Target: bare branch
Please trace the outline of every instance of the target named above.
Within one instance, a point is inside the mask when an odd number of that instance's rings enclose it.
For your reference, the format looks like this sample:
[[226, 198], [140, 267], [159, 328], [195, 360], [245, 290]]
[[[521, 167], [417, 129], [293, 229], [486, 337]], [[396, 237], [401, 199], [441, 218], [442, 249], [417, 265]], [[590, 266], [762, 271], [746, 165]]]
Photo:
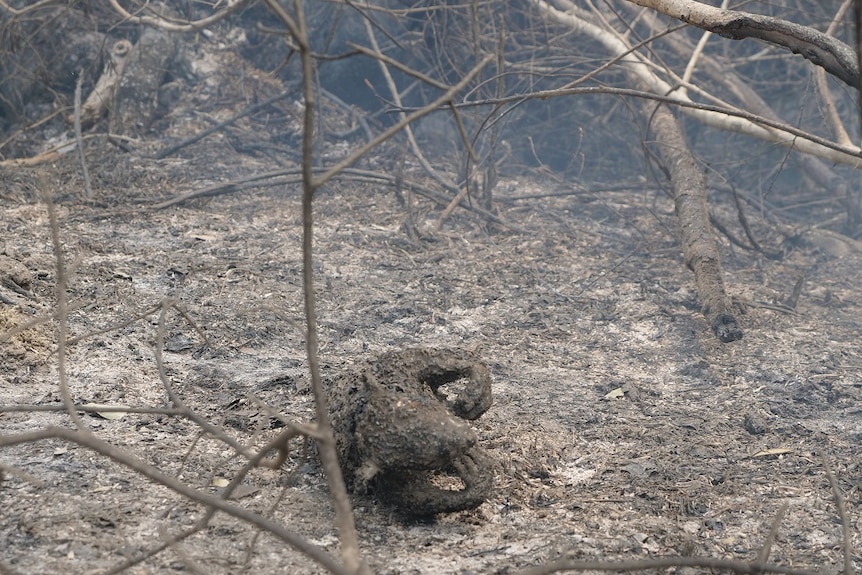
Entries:
[[58, 0], [39, 0], [33, 4], [20, 9], [16, 9], [10, 6], [4, 1], [0, 0], [0, 7], [3, 10], [8, 12], [14, 16], [19, 16], [39, 9], [52, 4], [60, 1]]
[[266, 0], [267, 6], [290, 30], [298, 47], [302, 66], [304, 113], [302, 151], [302, 181], [303, 185], [302, 204], [303, 239], [302, 244], [303, 276], [303, 289], [307, 329], [306, 348], [311, 379], [311, 387], [314, 398], [318, 435], [317, 441], [322, 465], [327, 479], [335, 510], [343, 560], [350, 573], [368, 572], [368, 567], [361, 560], [353, 513], [337, 455], [334, 436], [329, 417], [327, 400], [320, 371], [313, 269], [313, 198], [315, 189], [323, 183], [315, 182], [313, 172], [313, 148], [316, 99], [314, 85], [314, 65], [301, 0], [295, 2], [296, 18], [292, 18], [276, 0]]
[[[412, 128], [407, 124], [404, 128], [410, 147], [415, 157], [426, 172], [436, 181], [445, 188], [451, 191], [457, 192], [457, 186], [443, 178], [433, 167], [427, 159], [416, 141]], [[386, 62], [382, 60], [377, 60], [380, 67], [393, 101], [398, 108], [402, 107], [401, 98]], [[372, 27], [367, 18], [364, 22], [369, 41], [375, 53], [381, 53]], [[398, 111], [399, 120], [403, 120], [406, 115], [403, 111]]]
[[121, 6], [117, 0], [109, 0], [110, 3], [114, 10], [130, 22], [134, 23], [147, 25], [171, 32], [189, 32], [201, 30], [227, 17], [245, 6], [250, 0], [230, 0], [226, 8], [206, 18], [192, 22], [180, 23], [173, 22], [165, 16], [137, 16], [129, 12]]
[[84, 153], [81, 126], [81, 99], [83, 76], [83, 68], [78, 73], [78, 77], [74, 94], [74, 106], [73, 121], [77, 155], [81, 169], [85, 192], [85, 197], [90, 200], [93, 196], [89, 172], [86, 163]]
[[829, 463], [826, 455], [822, 455], [822, 460], [824, 467], [833, 495], [834, 500], [842, 526], [844, 571], [844, 575], [854, 575], [855, 573], [853, 558], [852, 533], [851, 529], [850, 518], [847, 512], [847, 507], [844, 496]]
[[66, 342], [68, 330], [68, 324], [69, 310], [67, 292], [68, 277], [64, 251], [60, 236], [59, 222], [53, 198], [48, 190], [49, 188], [43, 177], [41, 183], [41, 190], [47, 209], [51, 233], [51, 237], [55, 260], [56, 282], [55, 290], [57, 303], [58, 330], [57, 361], [58, 377], [61, 399], [71, 420], [82, 433], [89, 433], [76, 409], [69, 389], [66, 371]]
[[461, 80], [436, 100], [408, 115], [372, 140], [330, 168], [314, 181], [314, 187], [318, 188], [344, 169], [350, 166], [371, 150], [390, 138], [407, 125], [435, 111], [441, 106], [451, 101], [457, 93], [464, 89], [485, 66], [496, 58], [494, 54], [487, 56], [480, 62]]
[[784, 47], [821, 67], [853, 88], [859, 87], [859, 66], [855, 52], [850, 46], [816, 29], [773, 17], [713, 7], [694, 0], [626, 0], [635, 4], [654, 9], [666, 15], [733, 40], [751, 38]]
[[52, 426], [37, 431], [0, 436], [0, 447], [4, 447], [53, 439], [59, 439], [75, 443], [99, 453], [172, 490], [189, 499], [226, 513], [266, 531], [319, 563], [335, 575], [353, 575], [354, 572], [342, 566], [324, 550], [290, 531], [279, 523], [261, 516], [244, 508], [232, 504], [220, 497], [196, 490], [173, 477], [163, 473], [158, 469], [134, 457], [127, 452], [100, 439], [90, 432], [84, 432]]
[[813, 575], [812, 572], [783, 566], [731, 560], [696, 557], [664, 557], [662, 558], [622, 561], [576, 561], [565, 559], [517, 572], [516, 575], [547, 575], [570, 571], [640, 571], [678, 567], [698, 567], [711, 570], [728, 571], [741, 575], [760, 575], [764, 573], [774, 573], [782, 575]]
[[[818, 90], [821, 94], [823, 104], [826, 118], [831, 125], [833, 133], [840, 144], [848, 146], [852, 146], [852, 142], [842, 122], [836, 106], [834, 97], [828, 85], [826, 78], [826, 71], [822, 68], [817, 68], [814, 75]], [[853, 0], [845, 0], [837, 11], [825, 33], [831, 35], [840, 24], [844, 20]]]
[[[682, 83], [681, 79], [675, 79], [678, 85], [673, 85], [655, 74], [650, 63], [636, 53], [632, 53], [629, 45], [604, 28], [587, 21], [579, 14], [561, 12], [543, 0], [531, 0], [542, 12], [561, 23], [602, 43], [606, 49], [614, 55], [627, 54], [619, 61], [624, 68], [639, 76], [641, 83], [654, 95], [649, 97], [659, 100], [667, 99], [682, 107], [685, 113], [712, 127], [736, 132], [768, 141], [825, 159], [858, 167], [862, 156], [859, 148], [847, 148], [813, 135], [798, 130], [783, 124], [749, 114], [730, 105], [718, 106], [698, 104], [679, 91], [678, 87], [697, 88]], [[626, 90], [601, 88], [613, 93], [624, 93]], [[487, 105], [498, 101], [486, 101]]]

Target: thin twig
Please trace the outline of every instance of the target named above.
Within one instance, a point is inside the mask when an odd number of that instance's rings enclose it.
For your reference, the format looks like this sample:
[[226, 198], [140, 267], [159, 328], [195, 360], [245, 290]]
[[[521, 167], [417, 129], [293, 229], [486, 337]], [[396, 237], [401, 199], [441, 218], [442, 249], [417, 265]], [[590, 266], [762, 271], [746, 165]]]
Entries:
[[[43, 151], [36, 155], [24, 158], [15, 158], [0, 161], [0, 168], [7, 167], [29, 167], [38, 165], [49, 162], [56, 161], [63, 155], [62, 150], [70, 145], [68, 141], [63, 142]], [[81, 141], [87, 141], [91, 139], [107, 136], [108, 141], [124, 149], [129, 149], [120, 141], [134, 143], [138, 141], [136, 138], [108, 133], [109, 134], [100, 133], [83, 135]], [[4, 142], [0, 144], [0, 150], [7, 143], [13, 140], [15, 135], [13, 135]], [[49, 119], [59, 114], [64, 113], [62, 109], [43, 120]], [[28, 128], [34, 128], [38, 125], [35, 124], [27, 127]], [[27, 128], [18, 131], [20, 134]]]
[[285, 91], [268, 99], [248, 107], [241, 112], [224, 121], [219, 123], [177, 143], [161, 150], [155, 155], [155, 159], [162, 159], [173, 154], [183, 148], [199, 141], [208, 136], [229, 126], [238, 120], [291, 95], [292, 91]]
[[[825, 108], [826, 116], [831, 124], [837, 140], [843, 145], [852, 145], [852, 141], [849, 136], [844, 126], [836, 107], [834, 98], [826, 80], [826, 71], [821, 67], [817, 66], [815, 69], [815, 78], [818, 89], [821, 93], [822, 98], [822, 102]], [[853, 0], [844, 0], [824, 33], [832, 37], [839, 26], [843, 25], [846, 20], [846, 14], [853, 4]]]
[[83, 433], [90, 433], [84, 424], [76, 409], [70, 393], [66, 371], [66, 341], [68, 330], [68, 320], [69, 314], [67, 294], [67, 287], [68, 279], [64, 253], [60, 237], [59, 223], [53, 198], [48, 191], [49, 187], [42, 176], [40, 183], [42, 195], [47, 207], [53, 249], [55, 258], [57, 314], [58, 324], [57, 358], [58, 380], [61, 398], [68, 414], [77, 429]]
[[45, 482], [38, 478], [12, 466], [0, 463], [0, 484], [7, 474], [16, 477], [21, 480], [29, 483], [37, 487], [44, 487]]
[[132, 557], [105, 571], [100, 575], [116, 575], [122, 573], [130, 568], [143, 562], [157, 555], [174, 544], [184, 540], [208, 527], [209, 522], [215, 513], [215, 508], [209, 508], [203, 517], [192, 527], [168, 538], [164, 538], [162, 542], [149, 550], [137, 553]]
[[322, 381], [318, 353], [318, 340], [314, 290], [313, 261], [313, 198], [315, 189], [324, 182], [315, 183], [313, 171], [313, 155], [315, 108], [314, 76], [313, 59], [301, 0], [295, 2], [296, 20], [285, 11], [277, 0], [265, 0], [268, 7], [289, 29], [298, 48], [302, 67], [304, 110], [302, 148], [302, 211], [303, 233], [302, 247], [304, 304], [307, 324], [306, 346], [319, 435], [318, 444], [321, 462], [326, 476], [334, 506], [341, 545], [341, 553], [346, 569], [352, 573], [371, 572], [361, 559], [352, 508], [347, 493], [337, 455], [334, 436], [329, 417], [327, 400]]
[[[408, 124], [403, 127], [410, 147], [414, 155], [422, 167], [428, 175], [446, 189], [457, 194], [457, 185], [448, 181], [436, 171], [427, 159], [417, 143], [411, 126]], [[385, 62], [381, 60], [377, 60], [393, 101], [398, 108], [402, 107], [401, 97], [396, 85]], [[367, 36], [371, 45], [375, 52], [379, 54], [380, 50], [372, 27], [367, 18], [364, 22]], [[398, 113], [399, 120], [403, 120], [407, 114], [400, 111]]]
[[193, 410], [188, 407], [176, 392], [166, 373], [162, 352], [164, 345], [166, 312], [175, 304], [174, 300], [165, 299], [162, 303], [155, 344], [153, 349], [158, 375], [169, 400], [175, 408], [184, 410], [184, 416], [199, 426], [202, 430], [231, 447], [238, 453], [248, 458], [254, 457], [254, 453], [229, 435], [220, 427], [211, 423]]
[[460, 192], [452, 200], [442, 212], [438, 221], [437, 228], [438, 230], [442, 229], [444, 223], [456, 208], [468, 194], [468, 185], [465, 183]]
[[418, 80], [441, 90], [446, 90], [450, 87], [444, 83], [411, 68], [403, 63], [380, 52], [377, 48], [371, 50], [364, 46], [352, 43], [347, 43], [351, 49], [375, 59], [382, 63], [393, 67], [406, 74], [416, 78]]
[[758, 243], [751, 229], [743, 206], [739, 195], [735, 187], [731, 185], [734, 202], [737, 209], [738, 217], [739, 221], [742, 226], [746, 236], [754, 249], [762, 254], [769, 259], [774, 260], [778, 260], [782, 259], [784, 255], [782, 251], [768, 252]]
[[59, 1], [57, 0], [40, 0], [28, 6], [26, 6], [20, 9], [16, 9], [10, 6], [7, 2], [0, 0], [0, 7], [14, 16], [20, 16], [32, 11], [37, 10], [54, 3]]
[[247, 4], [250, 0], [234, 0], [228, 3], [227, 7], [220, 11], [206, 18], [195, 21], [190, 21], [181, 24], [172, 22], [162, 15], [154, 16], [136, 16], [128, 12], [119, 4], [118, 0], [109, 0], [109, 2], [116, 12], [118, 13], [129, 22], [139, 24], [155, 27], [170, 32], [191, 32], [201, 30], [229, 16]]
[[[49, 315], [40, 316], [26, 322], [7, 331], [0, 334], [0, 343], [3, 343], [18, 334], [58, 318], [58, 313], [56, 312]], [[90, 304], [86, 302], [79, 302], [78, 304], [68, 305], [67, 312], [71, 313]]]
[[452, 101], [456, 94], [463, 90], [485, 66], [494, 59], [494, 55], [489, 55], [480, 62], [461, 80], [436, 100], [408, 115], [372, 140], [329, 168], [325, 173], [313, 181], [315, 189], [324, 184], [344, 169], [352, 165], [367, 153], [389, 139], [407, 125], [435, 111], [441, 106]]
[[[367, 140], [371, 140], [374, 136], [372, 131], [365, 117], [365, 113], [361, 111], [357, 111], [355, 107], [349, 104], [334, 94], [320, 87], [320, 93], [338, 107], [352, 115], [355, 119], [359, 127], [364, 133]], [[333, 133], [334, 137], [346, 138], [358, 129], [354, 127], [347, 131]]]
[[334, 575], [356, 575], [344, 567], [323, 549], [290, 531], [281, 524], [244, 508], [232, 504], [220, 497], [199, 491], [164, 473], [156, 467], [134, 457], [124, 450], [108, 443], [88, 431], [83, 431], [54, 426], [50, 426], [36, 431], [17, 434], [0, 435], [0, 447], [4, 447], [53, 439], [58, 439], [77, 444], [101, 454], [121, 464], [188, 499], [216, 509], [271, 533], [272, 535], [298, 550], [320, 564]]
[[77, 155], [79, 162], [81, 168], [86, 198], [91, 199], [93, 195], [92, 191], [90, 178], [84, 155], [81, 122], [81, 103], [83, 75], [83, 69], [79, 70], [74, 95], [74, 105], [73, 120]]
[[162, 305], [161, 302], [136, 315], [129, 319], [102, 329], [87, 333], [67, 340], [67, 345], [72, 345], [86, 339], [121, 329], [130, 325], [136, 321], [144, 318], [160, 310]]
[[[188, 410], [173, 408], [135, 407], [115, 405], [88, 405], [74, 404], [73, 406], [76, 411], [87, 413], [118, 413], [141, 414], [154, 414], [174, 416], [182, 416], [186, 414]], [[45, 405], [17, 404], [8, 406], [0, 406], [0, 413], [23, 412], [51, 412], [64, 411], [68, 408], [63, 405]]]
[[821, 458], [823, 463], [824, 469], [831, 487], [835, 503], [842, 526], [844, 575], [854, 575], [852, 533], [846, 503], [842, 492], [825, 454]]
[[756, 561], [758, 564], [765, 565], [768, 561], [772, 547], [777, 537], [778, 530], [788, 508], [788, 504], [786, 502], [779, 508], [763, 546], [758, 553], [758, 556]]
[[[300, 174], [301, 170], [297, 168], [287, 168], [245, 177], [185, 193], [149, 206], [149, 209], [162, 209], [191, 200], [237, 192], [255, 187], [283, 186], [301, 181]], [[402, 179], [395, 175], [353, 168], [346, 168], [333, 179], [347, 179], [357, 181], [366, 181], [381, 182], [396, 186], [400, 182], [402, 186], [443, 206], [447, 206], [453, 197], [410, 180]], [[463, 200], [459, 205], [464, 209], [512, 230], [519, 230], [519, 228], [496, 215], [480, 207], [472, 205]], [[323, 173], [327, 168], [316, 168], [314, 173]]]
[[[736, 108], [682, 100], [678, 97], [662, 95], [642, 90], [604, 86], [593, 86], [580, 88], [552, 89], [511, 95], [503, 98], [491, 98], [467, 101], [454, 104], [458, 109], [479, 106], [494, 106], [537, 99], [541, 100], [574, 95], [599, 94], [610, 94], [643, 98], [676, 106], [681, 108], [721, 114], [726, 116], [744, 119], [755, 125], [774, 129], [784, 133], [785, 139], [770, 138], [769, 140], [784, 147], [790, 147], [827, 159], [854, 166], [859, 166], [862, 152], [858, 147], [841, 145], [827, 139], [794, 127], [789, 124]], [[815, 149], [804, 145], [805, 141], [815, 145]], [[796, 136], [798, 139], [786, 139], [787, 135]], [[411, 111], [417, 108], [404, 108], [404, 111]]]

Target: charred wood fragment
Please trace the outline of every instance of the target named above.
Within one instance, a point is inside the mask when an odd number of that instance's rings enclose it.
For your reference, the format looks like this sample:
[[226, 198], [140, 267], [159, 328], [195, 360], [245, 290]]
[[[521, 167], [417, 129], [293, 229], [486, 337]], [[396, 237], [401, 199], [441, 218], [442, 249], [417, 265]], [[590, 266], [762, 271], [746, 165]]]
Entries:
[[143, 31], [138, 41], [128, 54], [115, 96], [110, 118], [111, 133], [125, 135], [140, 135], [150, 128], [158, 110], [159, 90], [176, 55], [178, 42], [173, 34], [159, 29], [147, 27]]
[[[127, 40], [120, 40], [113, 45], [102, 73], [80, 110], [80, 124], [85, 128], [92, 126], [99, 121], [110, 107], [117, 89], [128, 55], [132, 48], [132, 44]], [[72, 117], [68, 116], [67, 121], [72, 121]]]

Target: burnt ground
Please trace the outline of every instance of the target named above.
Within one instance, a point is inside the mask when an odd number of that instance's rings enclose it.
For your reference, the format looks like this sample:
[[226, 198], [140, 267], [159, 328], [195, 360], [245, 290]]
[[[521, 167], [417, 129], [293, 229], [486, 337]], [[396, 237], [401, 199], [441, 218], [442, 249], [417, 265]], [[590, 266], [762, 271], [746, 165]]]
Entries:
[[[743, 313], [744, 340], [723, 345], [709, 332], [680, 254], [672, 203], [663, 193], [641, 188], [584, 190], [532, 174], [504, 177], [495, 190], [498, 214], [513, 227], [496, 226], [461, 208], [439, 227], [441, 205], [416, 197], [417, 237], [405, 232], [405, 208], [393, 188], [344, 178], [325, 187], [316, 197], [315, 265], [323, 371], [327, 377], [392, 349], [417, 346], [476, 349], [493, 372], [494, 405], [473, 424], [481, 445], [497, 462], [494, 494], [476, 510], [438, 516], [436, 521], [409, 521], [366, 497], [354, 500], [364, 557], [377, 573], [508, 573], [562, 556], [598, 559], [691, 556], [755, 560], [782, 506], [788, 505], [769, 558], [773, 563], [830, 574], [842, 570], [842, 530], [822, 457], [827, 458], [847, 502], [857, 570], [859, 565], [860, 443], [862, 439], [861, 254], [853, 244], [800, 243], [779, 262], [734, 247], [721, 236], [726, 280]], [[152, 350], [159, 330], [157, 314], [133, 318], [172, 297], [188, 319], [172, 308], [166, 315], [166, 375], [187, 405], [243, 443], [261, 445], [280, 430], [253, 397], [294, 421], [310, 421], [313, 412], [305, 361], [301, 277], [299, 185], [289, 183], [151, 209], [161, 200], [217, 182], [274, 169], [273, 157], [240, 151], [219, 134], [164, 161], [146, 160], [161, 144], [141, 142], [132, 154], [95, 140], [86, 151], [96, 197], [84, 200], [73, 154], [36, 168], [3, 168], [1, 252], [30, 272], [32, 298], [4, 288], [4, 329], [54, 310], [55, 270], [47, 212], [36, 191], [46, 187], [55, 195], [70, 276], [71, 338], [67, 364], [72, 395], [79, 402], [168, 407]], [[0, 491], [0, 553], [4, 565], [21, 573], [99, 573], [158, 546], [163, 539], [195, 524], [205, 509], [113, 462], [76, 445], [49, 440], [2, 449], [0, 462], [30, 476], [7, 475]], [[230, 449], [185, 419], [162, 414], [130, 414], [114, 421], [87, 414], [83, 421], [102, 438], [197, 489], [214, 493], [243, 465]], [[129, 570], [134, 573], [317, 573], [323, 571], [291, 548], [221, 513], [205, 529]], [[297, 445], [283, 469], [251, 471], [235, 503], [269, 516], [337, 555], [333, 516], [322, 471]], [[53, 322], [5, 341], [0, 366], [0, 405], [59, 405]], [[31, 411], [0, 413], [2, 435], [69, 423], [62, 413]], [[736, 218], [730, 199], [717, 193], [712, 206], [726, 222]], [[794, 310], [784, 305], [802, 276], [805, 280]], [[364, 167], [387, 171], [384, 151]], [[347, 144], [329, 144], [329, 154], [343, 153]]]

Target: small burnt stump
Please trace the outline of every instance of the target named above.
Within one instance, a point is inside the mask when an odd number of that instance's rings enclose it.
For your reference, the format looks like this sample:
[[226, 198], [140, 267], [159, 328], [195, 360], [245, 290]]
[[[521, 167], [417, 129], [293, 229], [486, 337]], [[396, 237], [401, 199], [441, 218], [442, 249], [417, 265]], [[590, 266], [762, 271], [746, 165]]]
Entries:
[[416, 348], [386, 353], [355, 371], [338, 376], [329, 387], [330, 412], [340, 463], [350, 490], [357, 493], [373, 492], [378, 499], [409, 515], [427, 515], [471, 509], [479, 506], [491, 493], [493, 478], [493, 461], [477, 443], [477, 436], [466, 420], [478, 419], [492, 404], [491, 379], [488, 368], [470, 351]]

